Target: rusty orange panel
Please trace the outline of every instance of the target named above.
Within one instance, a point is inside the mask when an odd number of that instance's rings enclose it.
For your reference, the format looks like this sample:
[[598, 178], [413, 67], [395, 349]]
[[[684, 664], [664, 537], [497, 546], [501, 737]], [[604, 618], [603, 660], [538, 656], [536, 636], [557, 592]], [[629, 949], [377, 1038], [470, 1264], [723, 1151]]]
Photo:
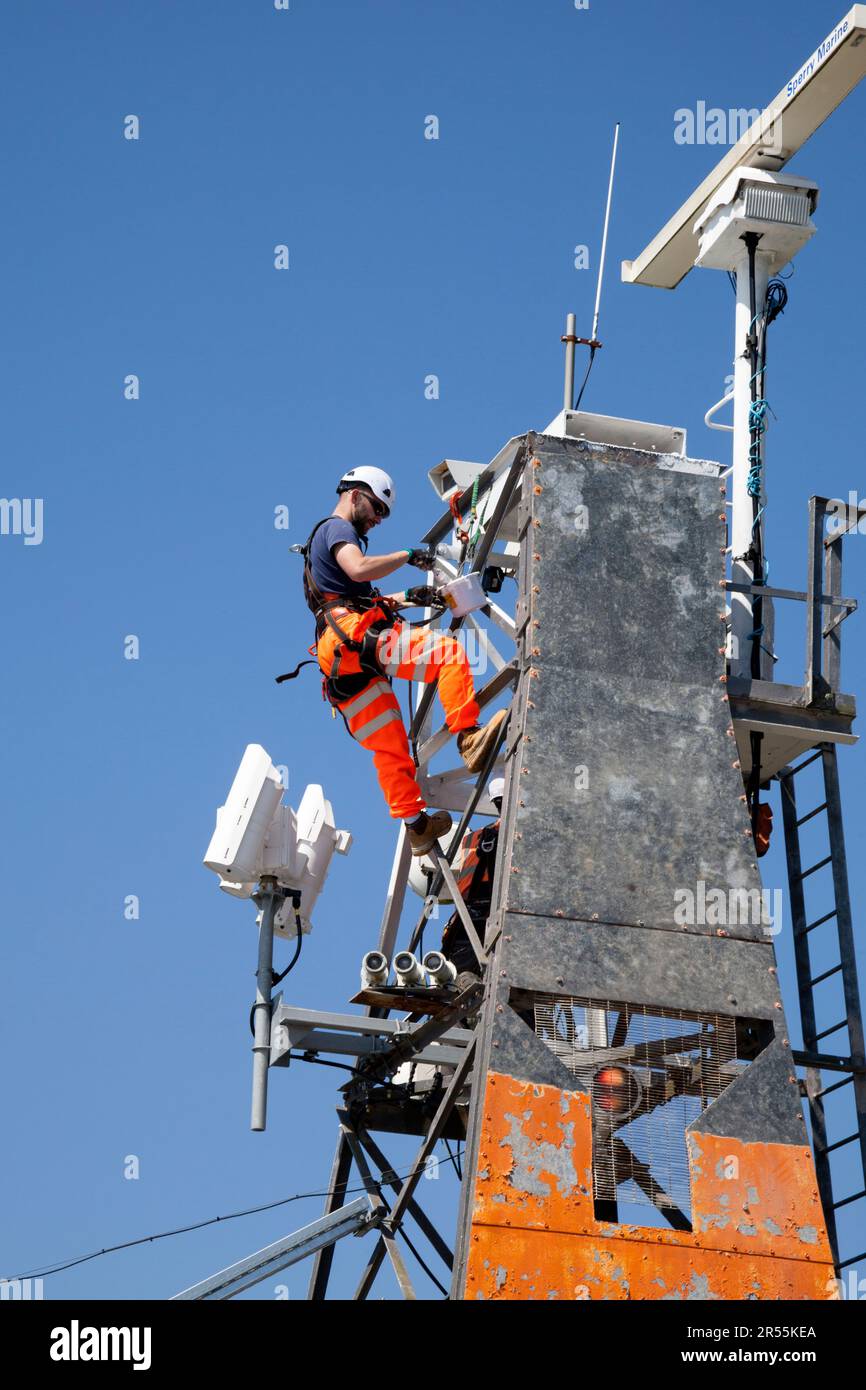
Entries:
[[[548, 1297], [527, 1292], [529, 1276], [551, 1282], [551, 1297], [577, 1297], [565, 1291], [575, 1283], [597, 1290], [582, 1297], [702, 1297], [690, 1282], [692, 1272], [722, 1291], [707, 1298], [827, 1298], [836, 1290], [810, 1150], [802, 1146], [749, 1144], [728, 1137], [689, 1135], [694, 1231], [685, 1232], [595, 1221], [591, 1193], [591, 1116], [589, 1095], [536, 1085], [491, 1072], [487, 1080], [476, 1182], [467, 1297]], [[527, 1264], [513, 1268], [494, 1259], [498, 1241], [517, 1252], [525, 1248]], [[663, 1285], [644, 1277], [647, 1266], [652, 1275], [664, 1276]], [[551, 1267], [538, 1259], [543, 1251], [550, 1251]], [[616, 1292], [624, 1278], [631, 1292]]]
[[472, 1233], [464, 1298], [468, 1300], [645, 1300], [837, 1300], [839, 1295], [831, 1266], [768, 1256], [737, 1255], [679, 1247], [526, 1229], [475, 1226]]
[[688, 1135], [692, 1198], [693, 1243], [701, 1246], [770, 1254], [797, 1259], [808, 1259], [833, 1264], [810, 1149], [805, 1146], [774, 1144], [747, 1144], [735, 1139], [706, 1134]]
[[505, 1075], [489, 1073], [487, 1083], [479, 1152], [474, 1220], [564, 1230], [585, 1230], [593, 1217], [591, 1190], [591, 1123], [589, 1095], [579, 1092], [568, 1092], [520, 1081]]

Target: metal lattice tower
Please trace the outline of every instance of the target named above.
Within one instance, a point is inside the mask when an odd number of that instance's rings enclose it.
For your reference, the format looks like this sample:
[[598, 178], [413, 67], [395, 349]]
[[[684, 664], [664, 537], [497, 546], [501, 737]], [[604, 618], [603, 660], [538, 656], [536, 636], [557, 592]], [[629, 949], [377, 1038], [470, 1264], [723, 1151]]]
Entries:
[[[773, 937], [743, 793], [753, 732], [764, 735], [762, 777], [770, 780], [819, 740], [851, 743], [854, 701], [836, 693], [810, 662], [803, 689], [727, 680], [724, 652], [724, 485], [720, 466], [671, 454], [530, 434], [504, 450], [508, 476], [474, 565], [481, 570], [506, 536], [514, 553], [518, 593], [513, 619], [494, 604], [494, 625], [516, 644], [511, 661], [481, 640], [495, 668], [481, 701], [513, 691], [504, 749], [506, 788], [492, 911], [487, 928], [484, 1008], [475, 1032], [457, 1026], [467, 1007], [416, 1024], [428, 1060], [439, 1046], [452, 1049], [418, 1162], [385, 1223], [393, 1232], [407, 1214], [422, 1166], [441, 1135], [466, 1133], [466, 1177], [457, 1225], [453, 1298], [827, 1298], [835, 1293], [834, 1265], [778, 982]], [[400, 1127], [395, 1106], [361, 1086], [344, 1109], [331, 1183], [333, 1211], [359, 1148], [376, 1159], [370, 1129]], [[431, 757], [448, 743], [447, 730], [429, 731], [429, 696], [421, 701], [413, 733], [430, 803], [466, 813], [483, 803], [459, 772], [424, 773]], [[395, 948], [409, 856], [399, 843], [379, 943], [387, 955]], [[810, 576], [808, 593], [767, 592], [807, 602], [810, 628], [855, 606]], [[309, 1296], [325, 1296], [332, 1250], [317, 1255]], [[364, 1298], [389, 1247], [382, 1239], [357, 1292]], [[446, 515], [425, 538], [440, 541], [451, 522]], [[848, 1064], [862, 1078], [856, 1048]]]
[[[426, 800], [459, 815], [458, 832], [447, 854], [438, 849], [425, 906], [406, 932], [409, 844], [400, 830], [377, 943], [387, 959], [420, 943], [443, 884], [475, 947], [484, 979], [464, 990], [370, 989], [356, 996], [365, 1013], [325, 1014], [271, 999], [270, 1067], [287, 1066], [292, 1055], [330, 1053], [354, 1059], [355, 1077], [342, 1091], [329, 1196], [322, 1219], [184, 1292], [184, 1298], [222, 1297], [312, 1253], [309, 1298], [326, 1298], [336, 1240], [369, 1231], [370, 1254], [354, 1297], [366, 1299], [386, 1258], [406, 1298], [416, 1297], [397, 1237], [412, 1220], [451, 1273], [452, 1299], [824, 1299], [838, 1296], [836, 1210], [866, 1197], [834, 1188], [831, 1154], [856, 1143], [866, 1151], [866, 1074], [835, 758], [836, 744], [853, 743], [854, 698], [840, 693], [840, 623], [857, 605], [841, 596], [841, 536], [824, 537], [828, 499], [811, 499], [807, 591], [763, 590], [765, 605], [787, 598], [807, 605], [807, 667], [802, 688], [727, 676], [725, 482], [720, 465], [684, 457], [682, 436], [653, 427], [645, 449], [577, 438], [593, 418], [565, 413], [563, 432], [515, 438], [458, 498], [462, 516], [474, 500], [479, 520], [467, 563], [489, 576], [489, 603], [466, 620], [488, 672], [478, 703], [508, 702], [509, 716], [477, 779], [459, 766], [433, 771], [431, 761], [454, 745], [447, 728], [432, 726], [433, 687], [423, 688], [410, 732]], [[758, 745], [762, 786], [781, 781], [804, 1046], [793, 1049], [778, 984], [774, 921], [761, 880], [744, 789]], [[494, 770], [506, 777], [491, 909], [482, 944], [449, 864], [473, 815], [493, 815], [484, 788]], [[839, 960], [827, 973], [843, 980], [848, 1049], [825, 1055], [810, 1000], [826, 975], [813, 977], [805, 937], [829, 919], [838, 923]], [[454, 1247], [418, 1204], [418, 1183], [442, 1138], [464, 1140], [464, 1174]], [[828, 813], [832, 872], [837, 908], [819, 922], [807, 920], [797, 833], [801, 823]], [[816, 747], [824, 760], [826, 804], [798, 819], [792, 781]], [[418, 1135], [421, 1144], [410, 1170], [399, 1176], [380, 1145], [393, 1132]], [[845, 1085], [854, 1102], [853, 1133], [831, 1134], [824, 1099]], [[446, 510], [424, 539], [437, 545], [455, 524]], [[434, 470], [444, 497], [455, 487], [447, 463]], [[344, 1207], [346, 1189], [360, 1180], [368, 1197]], [[808, 1097], [813, 1155], [800, 1097]]]

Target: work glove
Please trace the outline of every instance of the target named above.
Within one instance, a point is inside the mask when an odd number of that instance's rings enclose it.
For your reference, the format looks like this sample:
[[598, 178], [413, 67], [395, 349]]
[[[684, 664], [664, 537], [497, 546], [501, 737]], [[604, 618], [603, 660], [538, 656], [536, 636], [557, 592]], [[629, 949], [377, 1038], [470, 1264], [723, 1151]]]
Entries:
[[429, 570], [433, 568], [435, 557], [435, 551], [430, 548], [416, 548], [410, 549], [407, 560], [407, 563], [421, 570]]
[[413, 606], [429, 607], [434, 605], [442, 607], [442, 601], [439, 589], [432, 586], [419, 586], [406, 590], [406, 597], [407, 603]]

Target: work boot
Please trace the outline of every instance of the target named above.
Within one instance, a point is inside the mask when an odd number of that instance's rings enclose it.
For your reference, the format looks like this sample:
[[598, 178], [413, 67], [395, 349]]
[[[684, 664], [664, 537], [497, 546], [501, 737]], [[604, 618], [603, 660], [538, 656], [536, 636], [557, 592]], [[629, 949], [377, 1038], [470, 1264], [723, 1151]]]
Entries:
[[429, 852], [441, 836], [445, 834], [452, 824], [452, 816], [443, 810], [432, 813], [423, 812], [415, 822], [407, 827], [407, 833], [413, 856], [420, 857]]
[[478, 772], [483, 767], [488, 754], [496, 741], [503, 721], [508, 711], [500, 710], [495, 713], [488, 724], [463, 731], [458, 735], [457, 742], [458, 751], [469, 772]]

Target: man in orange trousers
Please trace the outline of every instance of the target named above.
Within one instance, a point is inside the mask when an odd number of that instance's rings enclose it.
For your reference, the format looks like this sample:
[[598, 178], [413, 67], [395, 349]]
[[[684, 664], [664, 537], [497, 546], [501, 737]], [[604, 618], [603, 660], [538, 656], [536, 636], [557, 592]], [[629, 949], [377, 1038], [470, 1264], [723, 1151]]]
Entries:
[[452, 824], [448, 812], [427, 813], [398, 702], [386, 677], [437, 683], [449, 730], [456, 734], [459, 752], [469, 771], [479, 771], [497, 738], [505, 712], [499, 710], [485, 727], [479, 726], [479, 710], [466, 654], [452, 635], [427, 628], [417, 630], [400, 622], [395, 613], [396, 596], [381, 597], [372, 585], [408, 563], [426, 571], [432, 567], [431, 551], [406, 549], [378, 556], [366, 555], [368, 532], [390, 515], [395, 493], [391, 478], [379, 468], [360, 466], [344, 474], [338, 486], [339, 501], [332, 515], [317, 524], [304, 548], [306, 598], [317, 619], [316, 657], [328, 684], [328, 696], [343, 716], [353, 738], [372, 752], [379, 782], [393, 817], [405, 821], [413, 855], [425, 855]]

